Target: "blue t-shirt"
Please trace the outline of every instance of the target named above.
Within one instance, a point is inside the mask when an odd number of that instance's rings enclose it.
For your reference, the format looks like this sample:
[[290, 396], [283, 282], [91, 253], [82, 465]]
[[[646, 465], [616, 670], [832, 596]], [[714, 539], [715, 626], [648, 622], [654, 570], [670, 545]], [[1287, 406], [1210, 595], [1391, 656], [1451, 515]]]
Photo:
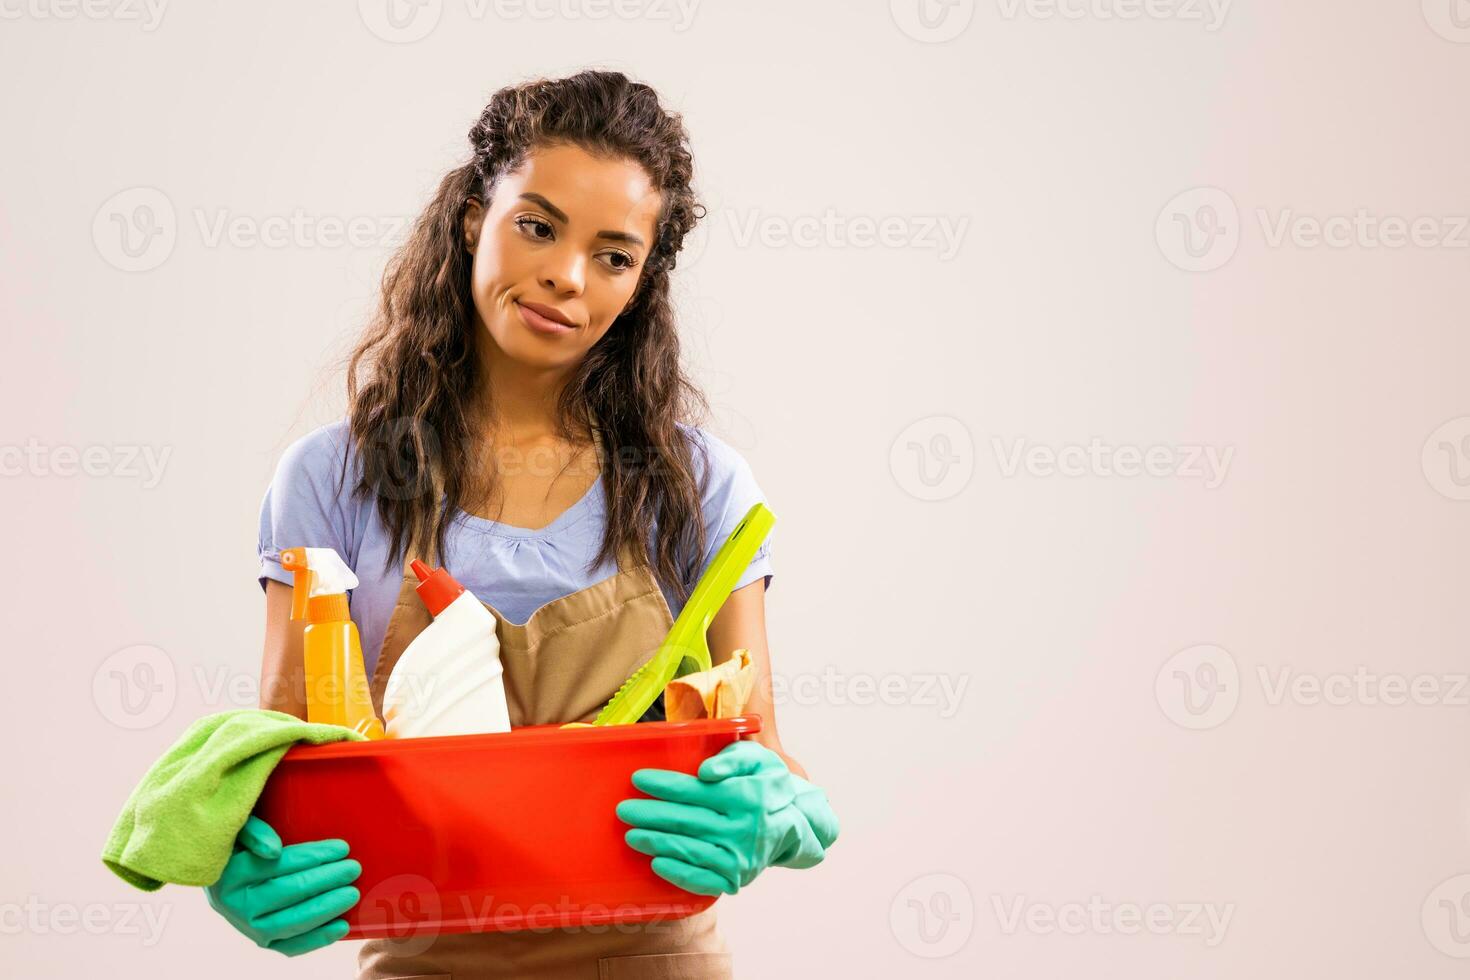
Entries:
[[[345, 419], [324, 426], [297, 440], [283, 453], [262, 504], [258, 548], [261, 589], [269, 578], [290, 585], [293, 577], [280, 566], [279, 552], [289, 547], [331, 547], [356, 573], [360, 585], [349, 596], [351, 615], [360, 632], [367, 671], [372, 672], [402, 584], [402, 556], [385, 562], [390, 540], [373, 501], [352, 494], [360, 469]], [[444, 567], [468, 590], [497, 609], [510, 623], [525, 624], [537, 608], [617, 574], [615, 560], [586, 568], [601, 545], [606, 519], [604, 489], [600, 477], [580, 500], [542, 529], [525, 529], [458, 511], [446, 531]], [[706, 549], [698, 568], [701, 575], [725, 540], [753, 504], [765, 499], [746, 461], [735, 449], [702, 428], [679, 424], [686, 437], [702, 440], [706, 453], [694, 452], [697, 481], [710, 474], [701, 503], [706, 527]], [[736, 589], [764, 577], [768, 588], [772, 577], [769, 536], [736, 584]], [[666, 583], [659, 583], [675, 618], [683, 606]], [[344, 450], [349, 456], [345, 482], [340, 483]], [[653, 555], [655, 527], [647, 545]]]

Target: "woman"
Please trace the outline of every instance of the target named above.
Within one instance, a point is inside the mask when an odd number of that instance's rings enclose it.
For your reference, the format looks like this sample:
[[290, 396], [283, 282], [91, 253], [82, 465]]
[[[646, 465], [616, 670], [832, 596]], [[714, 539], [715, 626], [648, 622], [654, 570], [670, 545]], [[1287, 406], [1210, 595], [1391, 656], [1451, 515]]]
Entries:
[[[262, 706], [305, 717], [300, 625], [289, 621], [290, 592], [278, 551], [291, 546], [333, 547], [353, 566], [361, 584], [350, 596], [376, 701], [395, 659], [429, 620], [412, 594], [411, 557], [437, 558], [496, 614], [514, 725], [589, 720], [627, 674], [655, 650], [719, 545], [761, 494], [744, 460], [727, 445], [684, 420], [703, 399], [682, 373], [669, 289], [676, 256], [702, 210], [691, 192], [692, 162], [681, 120], [661, 107], [654, 91], [615, 72], [589, 71], [497, 91], [470, 133], [472, 159], [448, 174], [385, 275], [379, 313], [349, 362], [349, 418], [301, 438], [284, 454], [263, 505], [260, 548], [267, 609]], [[763, 717], [761, 734], [705, 761], [698, 776], [642, 771], [635, 784], [652, 797], [619, 804], [628, 845], [650, 856], [655, 874], [698, 894], [733, 893], [771, 864], [802, 868], [819, 862], [838, 831], [826, 799], [782, 748], [774, 721], [763, 595], [771, 576], [768, 546], [762, 546], [707, 632], [715, 662], [748, 648], [761, 680], [748, 710]], [[711, 910], [655, 928], [441, 935], [428, 950], [405, 955], [389, 941], [367, 941], [359, 957], [360, 977], [727, 977], [731, 966]], [[293, 956], [342, 938], [359, 868], [341, 841], [282, 846], [274, 832], [253, 817], [232, 860], [249, 865], [251, 886], [209, 896], [214, 907], [261, 944]]]

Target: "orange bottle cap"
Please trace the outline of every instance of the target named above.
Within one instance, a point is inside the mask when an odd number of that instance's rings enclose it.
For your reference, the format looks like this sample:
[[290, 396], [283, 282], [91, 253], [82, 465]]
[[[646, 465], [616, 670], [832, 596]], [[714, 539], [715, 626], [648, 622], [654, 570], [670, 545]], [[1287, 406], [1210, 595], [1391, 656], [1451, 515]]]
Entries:
[[444, 568], [430, 569], [424, 562], [414, 558], [410, 564], [413, 571], [421, 582], [416, 591], [431, 615], [437, 617], [445, 608], [466, 591], [463, 586], [450, 576]]

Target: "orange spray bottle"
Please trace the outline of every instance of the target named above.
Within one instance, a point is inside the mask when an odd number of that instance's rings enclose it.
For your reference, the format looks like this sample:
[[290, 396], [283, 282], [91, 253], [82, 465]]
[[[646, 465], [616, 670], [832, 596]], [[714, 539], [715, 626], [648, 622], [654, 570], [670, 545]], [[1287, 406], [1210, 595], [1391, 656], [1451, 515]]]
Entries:
[[332, 548], [292, 548], [281, 551], [281, 567], [294, 573], [291, 620], [307, 619], [303, 648], [308, 722], [345, 726], [371, 739], [385, 738], [385, 731], [373, 708], [357, 627], [350, 619], [347, 592], [358, 585], [358, 579]]

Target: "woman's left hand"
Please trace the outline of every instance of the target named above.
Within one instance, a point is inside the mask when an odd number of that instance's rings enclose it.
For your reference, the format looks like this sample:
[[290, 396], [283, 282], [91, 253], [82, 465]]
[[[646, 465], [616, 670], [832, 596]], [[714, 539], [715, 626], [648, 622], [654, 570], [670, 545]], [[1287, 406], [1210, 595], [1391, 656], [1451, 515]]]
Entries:
[[624, 838], [636, 851], [653, 856], [652, 871], [689, 892], [705, 895], [734, 894], [770, 865], [803, 868], [819, 864], [838, 835], [838, 821], [822, 791], [791, 772], [778, 754], [751, 740], [737, 741], [703, 762], [696, 776], [666, 770], [640, 769], [632, 775], [633, 786], [656, 799], [629, 799], [617, 804], [617, 817], [632, 827]]

